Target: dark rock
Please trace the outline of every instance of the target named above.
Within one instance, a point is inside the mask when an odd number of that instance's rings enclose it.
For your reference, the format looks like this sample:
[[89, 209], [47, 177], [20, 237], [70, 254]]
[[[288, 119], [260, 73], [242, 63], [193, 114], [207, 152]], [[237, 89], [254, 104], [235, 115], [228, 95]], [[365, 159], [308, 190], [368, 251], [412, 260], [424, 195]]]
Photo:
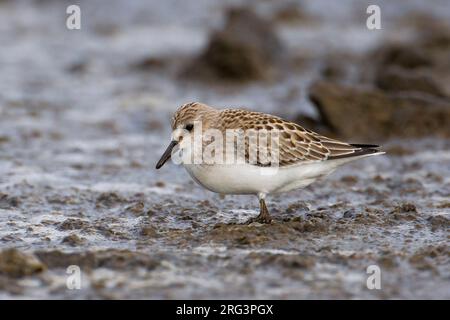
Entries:
[[138, 202], [126, 208], [126, 211], [131, 213], [137, 216], [143, 215], [145, 213], [144, 208], [145, 210], [145, 204], [141, 201]]
[[367, 57], [363, 66], [363, 79], [374, 83], [380, 88], [390, 91], [417, 91], [422, 92], [440, 97], [450, 97], [450, 87], [449, 83], [450, 77], [450, 28], [448, 24], [438, 19], [430, 19], [428, 17], [420, 23], [428, 26], [418, 28], [414, 38], [406, 42], [385, 44]]
[[450, 208], [450, 201], [445, 201], [440, 204], [438, 206], [437, 204], [437, 208], [444, 209]]
[[148, 225], [144, 225], [141, 229], [140, 231], [140, 235], [144, 237], [153, 238], [158, 237], [158, 233], [156, 229], [153, 227]]
[[78, 236], [74, 234], [64, 237], [61, 243], [70, 245], [71, 246], [79, 246], [85, 243], [85, 239], [81, 238]]
[[89, 223], [79, 219], [69, 218], [62, 222], [61, 222], [59, 226], [58, 227], [59, 230], [77, 230], [84, 229], [89, 226]]
[[311, 100], [317, 107], [323, 123], [339, 136], [352, 140], [356, 135], [362, 141], [351, 141], [356, 143], [364, 141], [368, 142], [391, 137], [404, 137], [435, 136], [450, 137], [450, 128], [447, 121], [450, 117], [450, 101], [443, 99], [438, 99], [433, 97], [408, 94], [390, 94], [379, 90], [367, 88], [359, 88], [322, 81], [313, 84], [310, 90], [309, 96]]
[[70, 265], [76, 265], [83, 269], [92, 269], [96, 267], [98, 263], [96, 254], [92, 252], [75, 252], [67, 253], [57, 250], [53, 250], [51, 251], [38, 251], [34, 254], [50, 269], [57, 268], [66, 268]]
[[48, 203], [53, 204], [69, 205], [78, 203], [77, 202], [77, 199], [73, 197], [68, 195], [63, 195], [58, 194], [54, 195], [51, 195], [46, 197]]
[[395, 207], [390, 213], [390, 217], [398, 221], [402, 220], [407, 221], [412, 221], [417, 220], [417, 210], [415, 205], [410, 203], [402, 203], [402, 204]]
[[410, 203], [402, 203], [401, 205], [396, 207], [394, 210], [394, 212], [404, 213], [407, 212], [412, 212], [417, 213], [417, 210], [415, 205]]
[[392, 269], [399, 266], [396, 255], [391, 254], [386, 254], [384, 255], [378, 259], [378, 264], [384, 269]]
[[432, 230], [433, 231], [435, 231], [439, 229], [447, 230], [448, 231], [450, 227], [450, 219], [448, 218], [444, 215], [436, 215], [427, 219], [428, 223], [429, 223]]
[[314, 267], [316, 262], [315, 258], [310, 256], [296, 255], [274, 254], [268, 255], [262, 255], [261, 264], [264, 265], [268, 264], [269, 265], [277, 264], [285, 268], [304, 269], [310, 269]]
[[421, 72], [412, 70], [408, 70], [397, 67], [392, 67], [380, 70], [375, 81], [378, 88], [388, 91], [393, 92], [412, 91], [424, 93], [440, 97], [446, 97], [446, 95], [438, 85], [432, 76], [429, 72]]
[[341, 178], [341, 181], [346, 184], [351, 186], [356, 184], [358, 181], [358, 177], [350, 175], [346, 175]]
[[[360, 69], [366, 70], [365, 57], [356, 55], [344, 52], [331, 52], [326, 54], [322, 65], [320, 71], [321, 76], [329, 81], [336, 81], [344, 83], [359, 81], [359, 75]], [[363, 65], [362, 68], [359, 66]]]
[[67, 72], [75, 74], [80, 74], [84, 73], [88, 70], [88, 66], [89, 64], [87, 60], [81, 60], [70, 63], [66, 68]]
[[102, 193], [97, 199], [96, 203], [97, 207], [102, 207], [100, 206], [107, 207], [111, 207], [116, 205], [122, 203], [126, 202], [126, 199], [123, 198], [116, 193], [114, 192], [105, 192], [107, 193]]
[[272, 24], [254, 13], [248, 9], [236, 8], [228, 11], [225, 28], [213, 33], [206, 48], [188, 69], [186, 73], [189, 77], [193, 75], [206, 78], [213, 77], [217, 79], [245, 81], [249, 80], [266, 79], [271, 78], [274, 73], [283, 51], [281, 42], [275, 33]]
[[121, 232], [118, 231], [110, 227], [108, 223], [95, 223], [94, 227], [100, 234], [108, 238], [115, 239], [128, 239], [128, 237], [125, 233]]
[[303, 212], [308, 212], [309, 210], [309, 209], [306, 203], [302, 201], [300, 202], [300, 201], [289, 205], [286, 210], [286, 213], [294, 213]]
[[151, 56], [149, 56], [141, 59], [131, 64], [130, 68], [140, 71], [147, 71], [155, 69], [159, 69], [167, 66], [168, 61], [162, 58]]
[[80, 253], [76, 252], [68, 253], [57, 250], [49, 251], [40, 251], [36, 252], [36, 256], [48, 266], [48, 268], [66, 268], [70, 265], [77, 265], [83, 269], [92, 269], [104, 267], [105, 268], [127, 270], [134, 267], [144, 267], [148, 269], [154, 269], [159, 265], [160, 259], [143, 253], [126, 250], [109, 249], [107, 250], [92, 252], [91, 251]]
[[162, 181], [157, 181], [155, 184], [156, 187], [163, 188], [165, 187], [165, 183]]
[[[0, 291], [8, 292], [9, 293], [15, 295], [19, 295], [23, 294], [24, 290], [24, 287], [20, 285], [18, 279], [8, 277], [0, 274]], [[2, 2], [2, 1], [3, 0], [0, 0], [0, 6]]]
[[329, 80], [339, 80], [345, 78], [345, 77], [347, 73], [345, 68], [343, 64], [341, 63], [336, 63], [335, 61], [331, 60], [329, 61], [327, 61], [327, 62], [321, 70], [321, 75], [325, 78]]
[[320, 219], [314, 218], [313, 218], [303, 221], [299, 221], [294, 227], [294, 229], [302, 233], [317, 232], [327, 232], [329, 227], [328, 224]]
[[0, 145], [6, 143], [7, 143], [11, 140], [10, 139], [9, 137], [4, 135], [0, 135]]
[[18, 207], [20, 204], [20, 200], [16, 197], [12, 197], [6, 194], [0, 192], [0, 209], [9, 209]]
[[342, 217], [346, 219], [351, 219], [356, 217], [356, 211], [353, 209], [349, 209], [351, 210], [347, 210], [344, 212]]
[[394, 65], [410, 69], [432, 65], [432, 60], [422, 49], [406, 44], [393, 44], [380, 48], [375, 54], [375, 56], [378, 56], [381, 61], [381, 66], [390, 66]]
[[14, 248], [1, 250], [0, 253], [0, 274], [12, 277], [20, 277], [32, 275], [41, 272], [45, 270], [45, 265], [38, 259], [33, 255], [24, 253]]

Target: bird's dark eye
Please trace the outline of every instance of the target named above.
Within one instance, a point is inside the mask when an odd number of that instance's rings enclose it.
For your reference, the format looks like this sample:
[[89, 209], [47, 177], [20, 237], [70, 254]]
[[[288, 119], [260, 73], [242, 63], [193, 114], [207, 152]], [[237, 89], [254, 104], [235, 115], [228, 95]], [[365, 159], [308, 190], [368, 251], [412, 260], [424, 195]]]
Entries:
[[192, 131], [192, 130], [194, 126], [193, 124], [187, 124], [185, 128], [187, 129], [185, 130], [191, 131]]

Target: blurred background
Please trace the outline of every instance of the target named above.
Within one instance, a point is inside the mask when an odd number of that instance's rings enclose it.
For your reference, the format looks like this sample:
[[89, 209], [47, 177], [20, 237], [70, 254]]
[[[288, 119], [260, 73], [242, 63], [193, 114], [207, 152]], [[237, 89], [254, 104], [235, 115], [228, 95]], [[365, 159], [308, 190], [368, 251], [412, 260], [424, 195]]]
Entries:
[[[234, 298], [306, 299], [311, 298], [450, 298], [450, 267], [448, 241], [450, 202], [450, 2], [446, 0], [347, 1], [174, 1], [115, 0], [111, 1], [0, 0], [0, 298]], [[222, 198], [195, 185], [181, 167], [170, 165], [156, 172], [154, 166], [170, 139], [170, 116], [181, 104], [197, 100], [219, 108], [238, 107], [275, 114], [324, 134], [352, 142], [382, 144], [388, 155], [354, 163], [306, 189], [269, 198], [269, 207], [276, 220], [272, 225], [248, 226], [241, 223], [258, 213], [256, 198], [240, 196]], [[379, 265], [383, 274], [382, 290], [369, 290], [366, 285], [368, 265]], [[74, 3], [81, 8], [81, 30], [68, 30], [66, 8]], [[71, 264], [82, 268], [81, 289], [68, 290], [66, 269]], [[366, 26], [368, 5], [379, 5], [382, 28], [371, 30]]]

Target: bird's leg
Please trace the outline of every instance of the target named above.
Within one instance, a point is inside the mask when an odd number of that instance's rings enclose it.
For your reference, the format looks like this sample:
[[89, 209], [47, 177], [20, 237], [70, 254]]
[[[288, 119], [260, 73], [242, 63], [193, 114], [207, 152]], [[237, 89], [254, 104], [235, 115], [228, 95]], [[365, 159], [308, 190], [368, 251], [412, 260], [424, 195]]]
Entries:
[[271, 223], [272, 219], [267, 208], [266, 204], [264, 199], [263, 198], [259, 200], [260, 204], [260, 214], [256, 217], [256, 221], [262, 223]]
[[265, 201], [265, 194], [258, 194], [260, 206], [260, 211], [259, 215], [255, 218], [250, 218], [247, 223], [249, 224], [253, 222], [258, 222], [263, 224], [267, 224], [272, 222], [272, 219], [267, 208]]

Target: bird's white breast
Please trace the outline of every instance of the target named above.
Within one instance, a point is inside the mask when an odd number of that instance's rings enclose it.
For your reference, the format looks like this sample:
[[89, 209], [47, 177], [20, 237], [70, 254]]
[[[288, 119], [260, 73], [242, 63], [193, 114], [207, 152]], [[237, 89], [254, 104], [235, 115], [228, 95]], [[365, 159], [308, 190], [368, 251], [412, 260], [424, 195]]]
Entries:
[[184, 166], [193, 179], [201, 185], [211, 191], [224, 194], [239, 194], [276, 193], [289, 191], [295, 189], [304, 187], [312, 183], [318, 178], [323, 176], [333, 171], [335, 167], [328, 165], [324, 162], [317, 162], [313, 163], [307, 163], [295, 166], [285, 167], [260, 167], [248, 164], [220, 165], [211, 165], [185, 164]]
[[[334, 160], [301, 162], [294, 165], [278, 167], [261, 167], [245, 163], [241, 164], [237, 163], [229, 164], [196, 164], [191, 162], [183, 161], [183, 165], [193, 179], [201, 185], [211, 191], [224, 194], [255, 194], [262, 193], [267, 194], [285, 192], [296, 189], [305, 187], [312, 183], [316, 180], [329, 174], [342, 164], [361, 158], [379, 154], [381, 153], [368, 154], [358, 157], [351, 157]], [[186, 159], [191, 159], [190, 149], [184, 149]]]

